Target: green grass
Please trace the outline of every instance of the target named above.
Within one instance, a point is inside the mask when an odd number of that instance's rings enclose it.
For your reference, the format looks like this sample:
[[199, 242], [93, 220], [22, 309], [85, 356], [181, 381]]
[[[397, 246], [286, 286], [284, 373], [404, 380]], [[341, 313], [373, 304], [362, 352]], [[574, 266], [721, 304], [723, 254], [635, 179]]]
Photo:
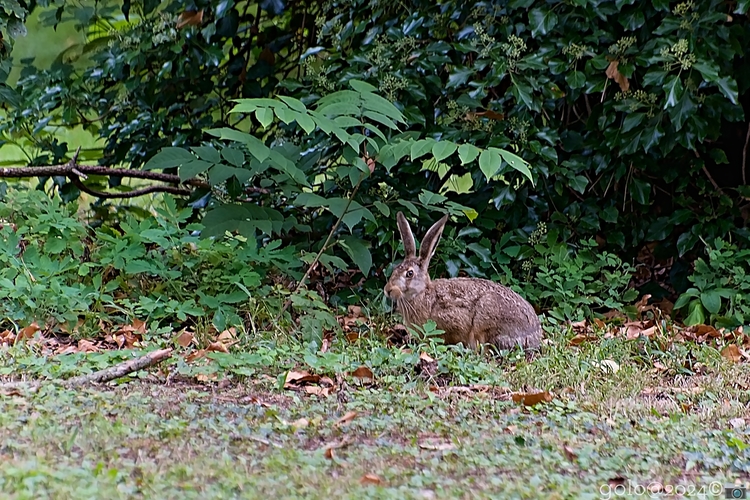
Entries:
[[[623, 483], [620, 498], [634, 498], [634, 492], [653, 483], [683, 487], [696, 498], [714, 481], [747, 480], [750, 469], [748, 393], [750, 378], [746, 365], [728, 363], [709, 346], [685, 345], [639, 360], [645, 345], [614, 339], [572, 348], [565, 344], [566, 332], [556, 332], [532, 359], [513, 353], [498, 359], [443, 347], [434, 352], [441, 366], [431, 379], [376, 338], [366, 338], [358, 345], [335, 342], [328, 354], [311, 354], [299, 343], [259, 344], [266, 351], [245, 378], [218, 371], [220, 383], [202, 385], [183, 382], [175, 372], [165, 385], [164, 372], [109, 388], [68, 390], [45, 384], [39, 391], [13, 391], [0, 400], [0, 426], [3, 445], [0, 466], [0, 490], [6, 498], [604, 498], [616, 484]], [[278, 378], [292, 367], [338, 378], [338, 389], [326, 398], [279, 388]], [[42, 370], [61, 362], [57, 357], [32, 366], [33, 354], [17, 349], [5, 352], [3, 364], [14, 375]], [[511, 400], [511, 391], [552, 390], [554, 401], [531, 408], [519, 406]], [[342, 370], [341, 359], [372, 366], [376, 383], [364, 388]], [[471, 381], [492, 384], [480, 392], [458, 387], [461, 373]], [[601, 368], [602, 358], [618, 363], [617, 373]], [[687, 360], [693, 360], [694, 374], [677, 373]], [[99, 357], [78, 357], [79, 372], [93, 368], [84, 361]], [[379, 484], [361, 484], [363, 476], [374, 475]], [[336, 422], [350, 411], [358, 415], [342, 424]], [[379, 354], [383, 360], [377, 367], [367, 361]], [[666, 369], [654, 370], [657, 359]], [[328, 456], [326, 447], [339, 446]]]

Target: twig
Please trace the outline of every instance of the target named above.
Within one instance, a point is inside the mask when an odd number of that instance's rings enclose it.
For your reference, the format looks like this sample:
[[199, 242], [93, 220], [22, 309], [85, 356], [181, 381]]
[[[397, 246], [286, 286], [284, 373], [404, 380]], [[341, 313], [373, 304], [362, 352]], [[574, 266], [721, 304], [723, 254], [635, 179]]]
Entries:
[[750, 142], [750, 121], [748, 124], [748, 129], [744, 146], [743, 151], [742, 175], [743, 186], [747, 184], [746, 180], [747, 158], [748, 145]]
[[[702, 170], [711, 183], [713, 187], [719, 194], [724, 195], [724, 193], [712, 176], [709, 171], [705, 165], [703, 161]], [[702, 160], [697, 150], [693, 150], [694, 154], [698, 159]], [[744, 169], [743, 174], [744, 176]]]
[[[105, 383], [120, 378], [133, 372], [147, 368], [171, 357], [173, 350], [169, 348], [151, 352], [143, 356], [123, 362], [111, 367], [97, 371], [93, 373], [75, 377], [65, 380], [51, 382], [58, 383], [66, 387], [76, 387], [92, 383]], [[23, 387], [28, 387], [33, 388], [38, 387], [43, 383], [38, 381], [19, 381], [0, 384], [0, 389], [5, 389]]]
[[244, 439], [255, 441], [268, 446], [272, 446], [280, 449], [284, 447], [281, 444], [262, 438], [254, 436], [246, 436], [234, 435], [230, 437], [234, 440], [246, 440]]
[[[348, 200], [344, 210], [339, 217], [328, 234], [327, 237], [320, 250], [310, 264], [307, 270], [291, 294], [296, 295], [309, 277], [313, 269], [328, 246], [328, 244], [341, 223], [349, 208], [362, 182], [366, 176], [363, 172], [348, 199]], [[281, 310], [276, 317], [275, 322], [279, 322], [278, 321], [291, 304], [292, 300], [290, 297], [284, 304]]]

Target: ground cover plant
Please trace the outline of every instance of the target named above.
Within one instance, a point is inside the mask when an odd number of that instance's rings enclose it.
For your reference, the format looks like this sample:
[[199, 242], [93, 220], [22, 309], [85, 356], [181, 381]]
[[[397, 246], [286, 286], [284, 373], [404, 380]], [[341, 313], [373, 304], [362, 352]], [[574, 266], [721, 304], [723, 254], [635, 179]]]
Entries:
[[[0, 6], [0, 381], [3, 455], [0, 491], [9, 498], [308, 498], [542, 498], [723, 497], [725, 487], [749, 482], [749, 391], [747, 181], [750, 3], [606, 0], [481, 2], [275, 1], [10, 1]], [[538, 352], [472, 350], [445, 344], [434, 322], [406, 329], [381, 292], [401, 249], [395, 221], [400, 210], [418, 233], [446, 214], [450, 217], [431, 269], [435, 277], [485, 277], [511, 287], [534, 304], [546, 335]]]

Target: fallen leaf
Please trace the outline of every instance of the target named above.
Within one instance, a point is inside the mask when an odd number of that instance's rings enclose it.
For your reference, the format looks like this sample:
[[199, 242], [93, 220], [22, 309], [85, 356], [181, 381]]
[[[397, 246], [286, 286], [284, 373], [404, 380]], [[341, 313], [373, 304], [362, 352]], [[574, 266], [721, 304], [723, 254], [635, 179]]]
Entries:
[[355, 418], [357, 417], [358, 413], [355, 411], [349, 411], [335, 422], [334, 427], [337, 427], [344, 424], [349, 422]]
[[183, 330], [175, 339], [178, 345], [182, 347], [187, 347], [193, 342], [194, 338], [194, 333], [187, 330]]
[[577, 461], [578, 456], [576, 452], [570, 447], [568, 445], [564, 445], [563, 448], [563, 452], [568, 461], [574, 462]]
[[192, 362], [205, 356], [206, 352], [206, 350], [205, 349], [201, 349], [190, 353], [185, 357], [185, 361], [188, 363]]
[[653, 309], [653, 307], [648, 305], [648, 301], [651, 297], [653, 295], [649, 294], [645, 294], [635, 305], [636, 308], [639, 313], [641, 313], [645, 311]]
[[598, 340], [598, 337], [595, 335], [580, 333], [573, 337], [570, 341], [570, 345], [574, 346], [578, 346], [584, 343]]
[[620, 87], [622, 92], [627, 92], [629, 89], [629, 82], [627, 78], [618, 71], [619, 60], [614, 60], [610, 62], [610, 63], [605, 72], [607, 77], [614, 80]]
[[526, 406], [533, 406], [540, 403], [544, 403], [552, 401], [553, 397], [552, 394], [547, 391], [532, 393], [516, 393], [512, 394], [512, 400], [516, 403], [521, 403]]
[[209, 382], [216, 381], [218, 378], [218, 374], [216, 373], [205, 374], [201, 373], [201, 374], [196, 375], [196, 380], [200, 382]]
[[352, 377], [359, 379], [364, 382], [372, 382], [374, 379], [374, 374], [369, 368], [364, 366], [360, 366], [352, 373]]
[[226, 343], [230, 342], [236, 338], [236, 328], [232, 327], [220, 333], [216, 340], [226, 344]]
[[311, 374], [309, 372], [297, 371], [289, 371], [286, 376], [284, 388], [292, 384], [300, 385], [309, 382], [316, 383], [320, 380], [320, 376]]
[[91, 352], [98, 352], [99, 348], [93, 343], [95, 342], [85, 339], [81, 339], [78, 343], [78, 352], [84, 352], [82, 353]]
[[229, 351], [225, 344], [223, 342], [219, 341], [215, 341], [210, 343], [206, 350], [210, 352], [217, 352], [228, 353]]
[[433, 358], [426, 353], [422, 352], [420, 355], [420, 359], [426, 362], [431, 363], [435, 361]]
[[738, 346], [734, 344], [730, 344], [723, 348], [721, 352], [721, 355], [728, 360], [737, 363], [741, 361], [743, 356]]
[[140, 320], [136, 318], [134, 318], [132, 322], [132, 325], [136, 331], [142, 335], [146, 333], [147, 329], [147, 325], [145, 321]]
[[327, 396], [331, 393], [331, 388], [327, 388], [316, 386], [305, 386], [304, 389], [307, 394], [312, 394], [322, 396]]
[[455, 449], [456, 447], [452, 442], [440, 441], [429, 441], [425, 442], [419, 442], [419, 448], [427, 450], [436, 451], [442, 451]]
[[365, 484], [380, 484], [383, 482], [382, 481], [377, 475], [373, 474], [364, 474], [360, 480], [360, 483], [364, 485]]
[[16, 340], [31, 339], [41, 329], [36, 322], [32, 322], [31, 324], [21, 329], [18, 334]]

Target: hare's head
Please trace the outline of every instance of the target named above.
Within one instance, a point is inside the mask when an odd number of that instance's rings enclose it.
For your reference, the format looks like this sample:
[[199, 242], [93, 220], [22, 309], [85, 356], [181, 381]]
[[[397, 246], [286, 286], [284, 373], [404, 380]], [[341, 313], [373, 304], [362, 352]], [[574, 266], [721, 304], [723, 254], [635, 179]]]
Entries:
[[405, 258], [401, 263], [394, 267], [393, 273], [384, 289], [385, 295], [392, 300], [404, 299], [409, 300], [420, 294], [426, 289], [430, 282], [428, 267], [449, 216], [444, 216], [429, 229], [421, 242], [419, 255], [416, 254], [416, 246], [413, 234], [409, 225], [403, 214], [400, 211], [397, 215], [398, 228], [404, 245]]

